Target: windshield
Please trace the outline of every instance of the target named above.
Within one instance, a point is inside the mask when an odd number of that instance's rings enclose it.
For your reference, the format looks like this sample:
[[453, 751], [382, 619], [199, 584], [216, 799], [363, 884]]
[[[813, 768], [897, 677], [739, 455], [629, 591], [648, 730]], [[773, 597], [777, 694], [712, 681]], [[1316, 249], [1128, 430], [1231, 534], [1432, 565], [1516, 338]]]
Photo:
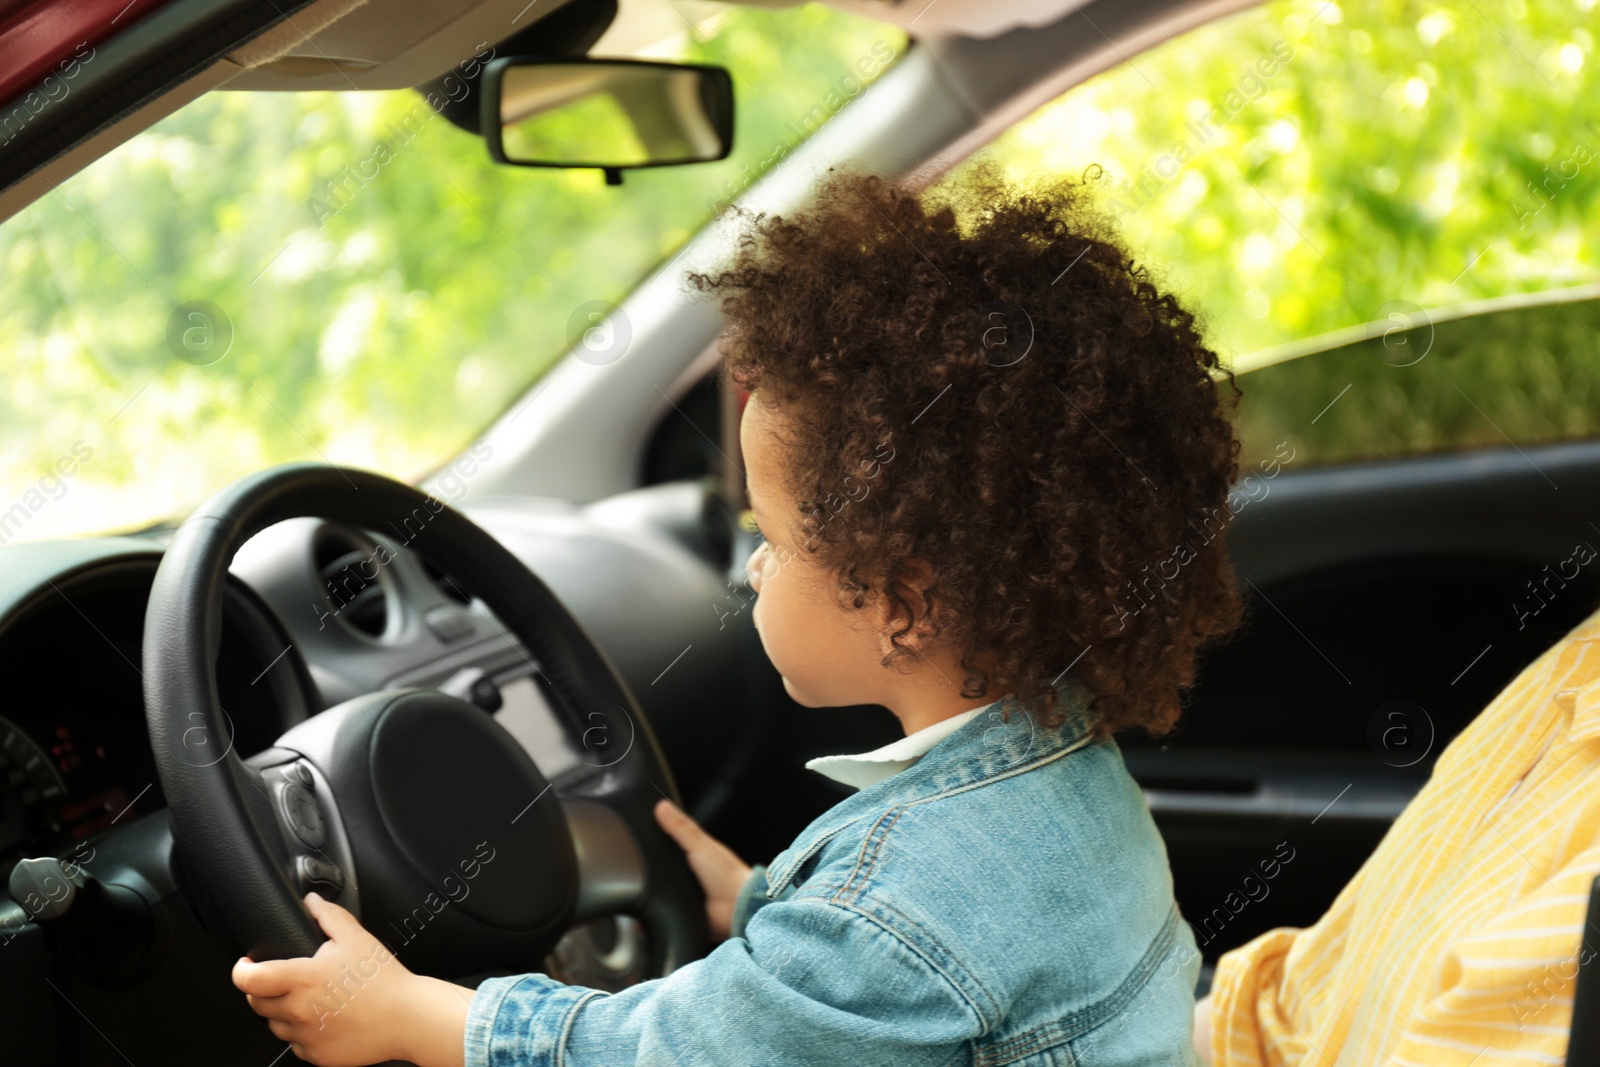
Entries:
[[289, 460], [323, 460], [417, 480], [459, 453], [582, 336], [588, 311], [620, 300], [763, 171], [840, 110], [905, 50], [903, 32], [813, 4], [779, 10], [727, 9], [648, 50], [648, 58], [717, 64], [731, 71], [737, 100], [734, 149], [719, 163], [629, 171], [615, 188], [597, 171], [496, 166], [480, 139], [453, 126], [412, 89], [380, 93], [210, 93], [99, 160], [0, 227], [0, 367], [7, 383], [0, 408], [0, 542], [133, 529], [179, 517], [210, 493], [248, 472]]

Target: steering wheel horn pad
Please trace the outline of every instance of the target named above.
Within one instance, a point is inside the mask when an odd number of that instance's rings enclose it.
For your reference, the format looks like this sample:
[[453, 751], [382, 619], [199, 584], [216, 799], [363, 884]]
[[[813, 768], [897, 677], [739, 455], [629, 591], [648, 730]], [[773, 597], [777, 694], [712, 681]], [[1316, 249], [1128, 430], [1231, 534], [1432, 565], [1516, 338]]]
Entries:
[[436, 690], [413, 689], [366, 694], [312, 717], [282, 736], [274, 747], [305, 756], [330, 782], [334, 802], [321, 810], [338, 812], [361, 880], [357, 912], [365, 925], [414, 967], [442, 972], [516, 964], [546, 954], [572, 919], [579, 886], [575, 848], [563, 810], [539, 769], [519, 743], [484, 710]]

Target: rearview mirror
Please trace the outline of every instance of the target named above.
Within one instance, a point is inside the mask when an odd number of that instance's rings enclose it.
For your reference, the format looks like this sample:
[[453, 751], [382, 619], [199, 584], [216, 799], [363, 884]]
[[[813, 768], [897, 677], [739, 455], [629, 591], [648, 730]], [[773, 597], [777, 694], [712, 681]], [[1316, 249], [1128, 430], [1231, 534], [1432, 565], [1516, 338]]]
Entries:
[[704, 162], [725, 158], [732, 148], [733, 92], [728, 71], [713, 66], [585, 58], [503, 57], [488, 64], [484, 72], [482, 129], [492, 158], [501, 163], [529, 166], [603, 168], [609, 184], [620, 184], [620, 169]]

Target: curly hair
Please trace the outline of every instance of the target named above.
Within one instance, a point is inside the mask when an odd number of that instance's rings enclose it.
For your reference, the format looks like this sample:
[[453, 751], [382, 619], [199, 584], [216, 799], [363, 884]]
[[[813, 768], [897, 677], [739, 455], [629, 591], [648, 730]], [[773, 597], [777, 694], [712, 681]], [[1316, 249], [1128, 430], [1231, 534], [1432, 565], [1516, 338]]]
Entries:
[[[798, 215], [755, 215], [720, 271], [686, 275], [693, 288], [722, 296], [724, 375], [785, 413], [794, 437], [784, 457], [811, 559], [837, 575], [840, 606], [849, 610], [888, 597], [891, 649], [884, 666], [916, 654], [900, 641], [916, 626], [960, 651], [964, 697], [1010, 692], [1046, 726], [1063, 722], [1053, 684], [1070, 668], [1088, 691], [1097, 736], [1137, 727], [1156, 738], [1171, 732], [1202, 647], [1239, 626], [1243, 606], [1223, 541], [1239, 446], [1226, 409], [1238, 404], [1238, 386], [1200, 336], [1194, 316], [1137, 265], [1091, 197], [1090, 178], [1014, 187], [983, 159], [957, 181], [926, 191], [836, 167], [818, 183], [815, 201]], [[920, 593], [924, 617], [915, 617], [907, 589]]]

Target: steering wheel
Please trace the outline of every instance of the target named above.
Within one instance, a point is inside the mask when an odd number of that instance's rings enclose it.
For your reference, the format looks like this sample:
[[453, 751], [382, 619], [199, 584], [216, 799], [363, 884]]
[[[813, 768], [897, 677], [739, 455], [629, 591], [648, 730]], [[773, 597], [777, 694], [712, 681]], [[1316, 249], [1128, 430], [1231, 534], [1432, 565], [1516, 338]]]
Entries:
[[[326, 938], [302, 901], [310, 888], [348, 908], [412, 969], [449, 976], [534, 969], [567, 930], [591, 917], [631, 914], [643, 930], [647, 976], [661, 976], [704, 953], [707, 937], [703, 895], [679, 848], [656, 824], [652, 808], [662, 795], [678, 803], [676, 787], [645, 716], [610, 662], [547, 586], [492, 536], [441, 501], [380, 474], [316, 463], [282, 465], [243, 479], [215, 495], [182, 523], [160, 563], [148, 602], [143, 650], [143, 694], [156, 768], [167, 799], [180, 869], [202, 918], [255, 960], [310, 956]], [[306, 515], [373, 530], [407, 530], [409, 547], [481, 598], [521, 645], [547, 683], [573, 751], [593, 750], [596, 729], [620, 731], [627, 751], [582, 781], [554, 788], [516, 739], [485, 710], [432, 688], [368, 693], [314, 715], [248, 761], [235, 754], [216, 679], [225, 575], [238, 546], [269, 525]], [[375, 566], [393, 559], [378, 549]]]

